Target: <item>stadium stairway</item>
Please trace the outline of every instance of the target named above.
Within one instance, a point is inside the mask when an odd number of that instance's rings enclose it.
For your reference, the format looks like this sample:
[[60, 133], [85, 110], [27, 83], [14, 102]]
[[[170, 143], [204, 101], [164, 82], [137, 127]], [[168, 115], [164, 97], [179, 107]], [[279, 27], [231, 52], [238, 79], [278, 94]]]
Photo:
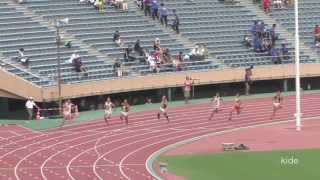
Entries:
[[[232, 67], [239, 67], [251, 65], [263, 65], [272, 64], [271, 58], [272, 57], [265, 53], [256, 53], [251, 49], [245, 48], [241, 43], [245, 34], [248, 34], [254, 20], [262, 20], [267, 21], [266, 17], [258, 16], [256, 12], [247, 7], [247, 4], [242, 2], [228, 3], [221, 2], [217, 0], [196, 0], [192, 1], [180, 0], [163, 0], [165, 5], [171, 12], [175, 8], [180, 18], [180, 27], [181, 35], [189, 39], [196, 44], [205, 44], [208, 48], [211, 54], [223, 63]], [[286, 37], [281, 34], [276, 47], [279, 48], [280, 44], [283, 42], [289, 45], [291, 57], [288, 61], [283, 61], [283, 63], [291, 63], [294, 61], [293, 44], [287, 41]], [[307, 54], [302, 53], [301, 58], [301, 62], [314, 62]], [[170, 16], [169, 21], [172, 22], [172, 16]], [[271, 25], [272, 23], [268, 20], [267, 24]]]
[[[30, 0], [24, 5], [35, 13], [42, 16], [44, 19], [49, 20], [56, 16], [67, 17], [70, 19], [69, 23], [65, 28], [66, 32], [73, 35], [77, 39], [96, 49], [110, 58], [110, 62], [114, 62], [114, 60], [123, 58], [124, 48], [131, 44], [133, 46], [136, 40], [140, 39], [142, 47], [149, 49], [152, 49], [155, 38], [160, 38], [162, 46], [170, 49], [172, 55], [178, 54], [179, 51], [186, 52], [190, 51], [190, 49], [179, 42], [174, 38], [171, 37], [169, 33], [165, 32], [160, 28], [154, 25], [149, 23], [148, 19], [137, 12], [131, 6], [127, 12], [113, 8], [108, 5], [103, 13], [100, 13], [91, 6], [84, 4], [80, 4], [78, 0], [58, 0], [54, 1], [44, 0]], [[208, 59], [207, 61], [191, 61], [185, 63], [184, 70], [195, 70], [216, 68], [218, 65]], [[130, 74], [145, 74], [151, 72], [147, 63], [135, 62], [124, 63]], [[125, 42], [124, 47], [116, 47], [112, 39], [113, 34], [115, 30], [119, 30], [121, 35]], [[174, 69], [169, 65], [163, 65], [161, 71], [171, 71]]]
[[[289, 43], [293, 45], [295, 44], [294, 33], [294, 16], [293, 7], [281, 9], [272, 9], [272, 11], [269, 15], [264, 12], [261, 7], [261, 4], [257, 4], [250, 0], [237, 0], [242, 4], [248, 9], [256, 14], [258, 18], [262, 19], [269, 24], [277, 24], [277, 30]], [[300, 20], [300, 47], [301, 51], [307, 55], [312, 59], [316, 60], [316, 62], [319, 62], [319, 55], [314, 52], [312, 44], [313, 44], [311, 39], [313, 39], [312, 33], [314, 25], [319, 22], [320, 18], [313, 13], [310, 14], [305, 11], [309, 9], [305, 5], [305, 0], [298, 2], [301, 6], [299, 10]], [[314, 21], [306, 27], [306, 20], [308, 23], [308, 19], [314, 20], [317, 19], [318, 21]], [[320, 2], [317, 2], [318, 6], [316, 7], [320, 7]], [[317, 12], [320, 13], [320, 10]]]

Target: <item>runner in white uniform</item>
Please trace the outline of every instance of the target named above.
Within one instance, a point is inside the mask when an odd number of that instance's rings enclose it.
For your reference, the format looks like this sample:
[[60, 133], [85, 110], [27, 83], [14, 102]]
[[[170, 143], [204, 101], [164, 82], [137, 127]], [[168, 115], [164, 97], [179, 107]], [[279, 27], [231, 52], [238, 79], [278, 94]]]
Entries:
[[283, 99], [281, 95], [281, 93], [279, 90], [277, 93], [273, 98], [273, 111], [272, 115], [270, 119], [273, 119], [276, 113], [276, 111], [282, 108], [281, 104]]
[[169, 123], [169, 118], [167, 113], [168, 103], [166, 96], [163, 96], [162, 99], [160, 106], [160, 110], [157, 115], [157, 118], [160, 119], [160, 118], [161, 112], [165, 118], [166, 118], [168, 123]]
[[111, 100], [109, 96], [106, 101], [104, 107], [105, 105], [105, 111], [104, 118], [107, 125], [109, 124], [108, 120], [111, 119], [112, 111], [113, 106], [114, 108], [113, 102], [112, 104]]
[[217, 114], [220, 108], [221, 102], [222, 101], [223, 101], [219, 94], [220, 93], [216, 93], [215, 97], [213, 97], [211, 101], [212, 101], [213, 109], [211, 114], [209, 118], [209, 120], [211, 120], [216, 112]]
[[120, 118], [122, 121], [125, 120], [125, 123], [128, 124], [128, 115], [130, 108], [130, 106], [126, 98], [121, 104], [122, 108], [122, 110]]

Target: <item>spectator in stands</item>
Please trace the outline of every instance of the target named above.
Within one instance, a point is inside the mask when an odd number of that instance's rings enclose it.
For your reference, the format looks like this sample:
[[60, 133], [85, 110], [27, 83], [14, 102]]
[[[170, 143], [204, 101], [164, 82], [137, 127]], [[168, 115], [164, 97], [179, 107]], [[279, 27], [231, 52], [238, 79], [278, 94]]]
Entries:
[[265, 12], [268, 13], [270, 12], [270, 0], [262, 0], [262, 6]]
[[32, 111], [34, 111], [34, 107], [36, 107], [38, 110], [39, 108], [33, 100], [32, 96], [31, 98], [30, 96], [26, 102], [25, 106], [28, 114], [28, 119], [31, 120], [32, 120], [34, 116], [34, 112]]
[[123, 45], [123, 41], [118, 30], [116, 30], [113, 36], [113, 42], [115, 42], [115, 44], [119, 47], [121, 47]]
[[[258, 21], [255, 20], [254, 23], [251, 28], [250, 31], [252, 35], [252, 37], [256, 36], [257, 35]], [[252, 39], [254, 39], [253, 37]]]
[[271, 41], [270, 40], [266, 38], [262, 38], [262, 52], [266, 52], [270, 51], [270, 50], [272, 47]]
[[181, 71], [182, 70], [183, 56], [183, 52], [180, 51], [179, 53], [173, 61], [173, 67], [174, 67], [176, 71]]
[[166, 50], [165, 48], [162, 54], [162, 62], [165, 63], [171, 63], [171, 56], [170, 51], [167, 47]]
[[277, 34], [276, 33], [276, 24], [274, 24], [273, 23], [272, 28], [268, 29], [268, 33], [270, 37], [271, 41], [271, 46], [273, 47], [274, 46], [276, 41], [278, 38]]
[[122, 77], [123, 75], [123, 65], [120, 60], [117, 59], [114, 64], [113, 66], [114, 70], [115, 73], [117, 77]]
[[157, 50], [161, 51], [160, 40], [159, 38], [155, 38], [154, 44], [153, 48], [155, 49], [153, 50]]
[[74, 59], [80, 58], [80, 56], [77, 51], [74, 51], [73, 53], [67, 61], [66, 59], [66, 63], [71, 64], [73, 63]]
[[314, 29], [314, 33], [315, 43], [318, 48], [320, 44], [320, 26], [318, 25], [316, 25]]
[[156, 0], [152, 0], [151, 9], [152, 7], [152, 17], [154, 21], [155, 19], [155, 18], [159, 19], [158, 12], [158, 1]]
[[286, 44], [282, 44], [281, 53], [283, 61], [284, 60], [288, 60], [290, 57], [289, 49], [286, 47]]
[[208, 57], [209, 53], [208, 48], [207, 49], [206, 45], [202, 44], [204, 45], [200, 45], [199, 50], [200, 48], [199, 52], [199, 56], [203, 58], [204, 59]]
[[105, 4], [104, 0], [96, 0], [98, 8], [100, 13], [103, 13], [103, 10], [105, 6]]
[[282, 4], [283, 4], [282, 0], [274, 0], [273, 3], [274, 4], [274, 8], [281, 9], [282, 8]]
[[155, 62], [154, 56], [149, 54], [147, 61], [149, 65], [150, 69], [153, 73], [156, 73], [157, 72], [156, 68], [157, 70], [156, 64], [156, 60]]
[[270, 51], [270, 54], [272, 58], [272, 62], [275, 64], [281, 64], [282, 63], [280, 57], [278, 50], [276, 48], [272, 47]]
[[143, 10], [143, 0], [136, 0], [136, 3], [138, 7], [142, 10]]
[[135, 59], [136, 58], [132, 56], [132, 54], [133, 50], [131, 45], [127, 45], [129, 46], [126, 48], [125, 47], [124, 60], [127, 61], [134, 61]]
[[255, 36], [254, 47], [254, 51], [257, 52], [263, 52], [263, 49], [261, 37], [260, 39], [259, 37]]
[[119, 9], [122, 9], [123, 5], [123, 0], [115, 0], [115, 7]]
[[195, 59], [199, 56], [201, 55], [199, 45], [195, 45], [195, 46], [189, 53], [185, 55], [184, 59], [186, 60], [190, 60], [191, 58], [191, 60]]
[[81, 58], [82, 57], [78, 57], [78, 58], [73, 59], [73, 62], [72, 63], [76, 72], [80, 73], [84, 76], [87, 76], [88, 75], [86, 69], [83, 65]]
[[245, 35], [242, 43], [245, 47], [250, 48], [252, 47], [252, 45], [248, 35]]
[[26, 0], [15, 0], [18, 2], [16, 3], [22, 4], [26, 2]]
[[145, 16], [151, 16], [151, 0], [144, 0], [143, 3]]
[[124, 11], [128, 11], [128, 0], [123, 0], [122, 5], [122, 10]]
[[140, 40], [138, 39], [135, 44], [134, 46], [134, 50], [139, 56], [143, 56], [144, 52], [144, 51], [140, 44]]
[[162, 25], [166, 25], [164, 26], [167, 27], [168, 23], [167, 17], [169, 13], [167, 8], [165, 7], [163, 3], [161, 3], [160, 14], [160, 20]]
[[180, 33], [179, 28], [180, 23], [178, 15], [177, 16], [176, 11], [174, 8], [173, 12], [174, 20], [173, 18], [172, 28], [175, 32], [176, 30], [177, 35], [178, 34]]
[[25, 53], [24, 48], [20, 48], [18, 51], [18, 59], [22, 64], [23, 65], [27, 67], [28, 67], [29, 63], [29, 59], [26, 55], [25, 57]]

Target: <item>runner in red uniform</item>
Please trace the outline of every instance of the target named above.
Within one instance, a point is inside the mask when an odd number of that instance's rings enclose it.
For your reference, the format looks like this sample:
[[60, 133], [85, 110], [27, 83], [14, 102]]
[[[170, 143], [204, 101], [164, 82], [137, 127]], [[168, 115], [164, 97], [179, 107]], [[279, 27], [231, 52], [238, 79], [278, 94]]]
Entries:
[[276, 113], [276, 111], [282, 108], [281, 104], [283, 99], [280, 91], [279, 90], [273, 98], [273, 111], [272, 115], [270, 119], [273, 119]]
[[166, 118], [168, 123], [169, 123], [169, 118], [167, 112], [168, 105], [168, 101], [166, 97], [167, 96], [162, 96], [162, 100], [160, 106], [160, 110], [157, 115], [158, 120], [160, 120], [160, 118], [161, 112], [165, 118]]
[[128, 124], [128, 116], [130, 108], [130, 106], [126, 98], [121, 104], [122, 108], [122, 112], [121, 113], [120, 118], [122, 121], [125, 120], [125, 123]]
[[234, 104], [230, 113], [229, 120], [233, 119], [232, 118], [233, 113], [235, 110], [238, 115], [240, 114], [241, 106], [241, 102], [239, 97], [239, 93], [237, 93], [235, 98], [234, 100]]
[[221, 105], [221, 101], [223, 101], [222, 97], [220, 97], [219, 93], [215, 93], [217, 94], [212, 98], [211, 102], [212, 100], [213, 109], [211, 114], [209, 118], [210, 121], [213, 117], [216, 112], [217, 114], [219, 110]]

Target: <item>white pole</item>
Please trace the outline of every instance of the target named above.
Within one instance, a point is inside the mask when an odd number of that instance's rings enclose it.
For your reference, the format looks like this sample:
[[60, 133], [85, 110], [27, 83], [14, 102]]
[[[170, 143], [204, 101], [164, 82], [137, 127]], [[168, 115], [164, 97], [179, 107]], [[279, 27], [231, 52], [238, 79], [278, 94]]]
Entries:
[[299, 35], [299, 31], [298, 6], [298, 0], [295, 0], [294, 2], [295, 20], [295, 54], [296, 80], [295, 78], [296, 86], [296, 115], [295, 113], [296, 119], [296, 130], [299, 131], [301, 130], [301, 104], [300, 89], [301, 91], [300, 82], [300, 58]]

